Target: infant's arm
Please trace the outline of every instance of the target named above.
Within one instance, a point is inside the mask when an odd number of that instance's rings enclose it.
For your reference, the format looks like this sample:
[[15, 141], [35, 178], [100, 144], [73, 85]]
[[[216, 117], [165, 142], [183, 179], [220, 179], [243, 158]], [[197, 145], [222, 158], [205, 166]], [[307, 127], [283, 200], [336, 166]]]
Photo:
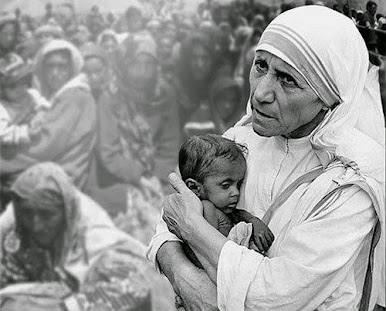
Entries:
[[[203, 207], [203, 215], [207, 222], [220, 232], [225, 236], [228, 236], [229, 232], [233, 225], [229, 218], [223, 213], [217, 209], [215, 207], [210, 201], [204, 200], [202, 201]], [[195, 253], [189, 245], [185, 242], [183, 243], [183, 247], [185, 254], [189, 259], [193, 263], [199, 268], [203, 269], [201, 261], [205, 259]]]
[[236, 223], [243, 221], [247, 223], [251, 223], [253, 227], [253, 240], [260, 252], [264, 253], [268, 251], [274, 240], [274, 235], [265, 223], [257, 217], [254, 216], [250, 213], [244, 210], [236, 209], [230, 216], [231, 220]]

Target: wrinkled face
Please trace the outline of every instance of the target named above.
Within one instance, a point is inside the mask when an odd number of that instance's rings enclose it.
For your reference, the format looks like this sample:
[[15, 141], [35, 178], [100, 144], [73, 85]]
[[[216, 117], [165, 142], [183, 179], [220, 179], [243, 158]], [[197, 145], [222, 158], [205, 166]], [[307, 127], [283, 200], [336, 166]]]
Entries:
[[194, 79], [197, 80], [203, 80], [207, 78], [211, 70], [211, 64], [212, 66], [211, 58], [208, 51], [201, 45], [194, 45], [192, 49], [191, 70]]
[[156, 59], [151, 55], [142, 53], [137, 56], [135, 60], [129, 64], [128, 69], [128, 74], [130, 79], [135, 86], [140, 87], [145, 87], [151, 85], [155, 78], [156, 80], [157, 68]]
[[103, 87], [106, 82], [107, 78], [107, 69], [104, 63], [100, 58], [96, 57], [90, 57], [85, 60], [84, 70], [88, 77], [91, 89], [95, 90], [99, 90]]
[[0, 29], [0, 48], [6, 49], [10, 49], [14, 45], [16, 36], [16, 26], [15, 24], [10, 22], [3, 25]]
[[72, 76], [72, 72], [73, 72], [71, 59], [70, 55], [61, 51], [53, 52], [47, 55], [45, 58], [43, 66], [43, 71], [44, 79], [51, 93], [58, 91], [62, 86], [69, 81]]
[[215, 108], [219, 115], [222, 120], [227, 121], [233, 117], [233, 115], [237, 109], [239, 104], [240, 100], [237, 89], [233, 88], [229, 88], [224, 90], [215, 98]]
[[17, 222], [21, 224], [27, 231], [32, 240], [42, 247], [47, 248], [53, 245], [61, 232], [63, 231], [65, 221], [64, 210], [64, 202], [59, 203], [57, 202], [30, 202], [26, 199], [18, 198], [14, 203], [15, 217]]
[[3, 87], [3, 95], [5, 99], [12, 103], [19, 103], [23, 101], [28, 95], [27, 91], [29, 87], [30, 86], [26, 83], [21, 81], [12, 85], [6, 86]]
[[257, 51], [255, 57], [250, 73], [250, 86], [251, 90], [250, 99], [252, 110], [252, 121], [254, 131], [261, 136], [266, 136], [289, 135], [298, 128], [305, 127], [317, 116], [323, 106], [322, 102], [300, 74], [296, 70], [279, 58], [265, 51]]
[[215, 159], [212, 166], [213, 174], [205, 178], [202, 189], [199, 197], [203, 200], [208, 200], [214, 204], [216, 208], [225, 213], [231, 213], [235, 208], [238, 202], [240, 194], [240, 189], [246, 170], [246, 163], [244, 158], [237, 159], [236, 161], [231, 161], [227, 159]]
[[116, 41], [112, 38], [111, 37], [107, 37], [106, 40], [105, 38], [101, 44], [101, 48], [102, 47], [106, 53], [111, 53], [115, 51], [118, 45], [117, 41]]

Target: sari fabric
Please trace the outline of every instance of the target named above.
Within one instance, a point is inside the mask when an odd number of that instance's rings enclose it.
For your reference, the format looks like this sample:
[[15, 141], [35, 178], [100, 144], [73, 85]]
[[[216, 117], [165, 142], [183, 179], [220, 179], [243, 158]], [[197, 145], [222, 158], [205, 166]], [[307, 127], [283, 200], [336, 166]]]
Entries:
[[[1, 250], [0, 254], [1, 268], [2, 282], [1, 287], [5, 287], [0, 293], [2, 303], [13, 297], [32, 297], [51, 296], [44, 290], [56, 284], [62, 288], [63, 297], [57, 297], [76, 310], [97, 310], [98, 308], [119, 311], [129, 307], [135, 310], [151, 310], [152, 305], [160, 304], [161, 309], [168, 310], [173, 302], [169, 287], [154, 273], [144, 259], [144, 246], [116, 228], [105, 211], [89, 198], [76, 189], [65, 172], [55, 163], [42, 163], [32, 167], [19, 176], [12, 188], [13, 192], [24, 199], [34, 202], [40, 202], [42, 191], [50, 190], [63, 197], [65, 221], [63, 232], [55, 243], [55, 248], [51, 255], [42, 249], [36, 250], [29, 240], [29, 236], [23, 233], [14, 215], [14, 209], [11, 205], [0, 218]], [[161, 299], [157, 287], [162, 288], [167, 294]], [[32, 252], [38, 253], [43, 257], [29, 256]], [[46, 257], [51, 257], [47, 266]], [[53, 297], [58, 295], [54, 292]]]

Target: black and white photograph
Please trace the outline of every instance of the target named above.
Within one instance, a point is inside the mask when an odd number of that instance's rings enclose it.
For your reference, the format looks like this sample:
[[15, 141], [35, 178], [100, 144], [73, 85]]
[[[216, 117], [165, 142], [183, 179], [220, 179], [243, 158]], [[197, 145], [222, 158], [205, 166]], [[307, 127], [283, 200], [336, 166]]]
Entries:
[[386, 0], [0, 0], [0, 311], [374, 311], [386, 311], [385, 238], [385, 187], [386, 51]]

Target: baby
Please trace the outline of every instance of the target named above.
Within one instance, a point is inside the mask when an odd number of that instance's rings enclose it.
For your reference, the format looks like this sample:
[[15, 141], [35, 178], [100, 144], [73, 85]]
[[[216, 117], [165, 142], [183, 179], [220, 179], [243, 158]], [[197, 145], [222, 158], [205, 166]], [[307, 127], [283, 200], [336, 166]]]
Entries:
[[25, 63], [17, 54], [10, 54], [7, 59], [1, 59], [0, 68], [0, 144], [4, 146], [28, 144], [34, 136], [38, 135], [41, 129], [41, 125], [43, 116], [43, 111], [50, 108], [50, 103], [42, 97], [38, 91], [31, 88], [32, 80], [32, 65]]
[[[204, 217], [208, 222], [225, 236], [227, 237], [233, 225], [241, 221], [251, 223], [253, 227], [253, 241], [256, 247], [261, 253], [266, 253], [275, 238], [269, 228], [258, 218], [244, 210], [236, 209], [240, 195], [240, 188], [243, 181], [246, 170], [246, 162], [243, 151], [246, 151], [246, 147], [239, 145], [232, 141], [218, 135], [210, 134], [190, 137], [182, 146], [179, 152], [179, 169], [183, 180], [189, 189], [190, 189], [199, 197], [203, 204], [203, 209]], [[188, 245], [184, 245], [185, 251], [190, 260], [199, 267], [202, 267], [198, 260]]]

